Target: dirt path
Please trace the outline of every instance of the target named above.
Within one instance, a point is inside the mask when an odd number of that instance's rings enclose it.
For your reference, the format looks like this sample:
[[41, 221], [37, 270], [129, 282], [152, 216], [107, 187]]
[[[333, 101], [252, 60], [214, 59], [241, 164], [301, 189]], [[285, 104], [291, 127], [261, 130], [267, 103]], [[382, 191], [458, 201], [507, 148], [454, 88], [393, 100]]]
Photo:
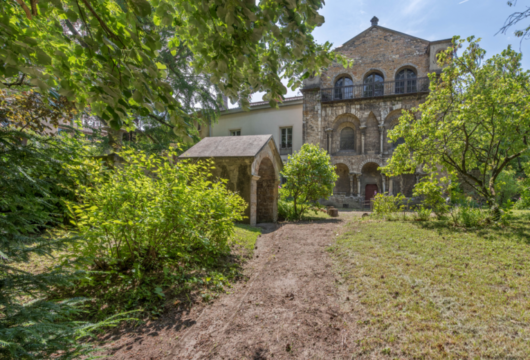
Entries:
[[258, 240], [254, 258], [246, 264], [249, 281], [235, 285], [230, 294], [226, 294], [205, 307], [195, 306], [189, 311], [183, 311], [168, 315], [162, 320], [148, 324], [137, 332], [114, 338], [111, 355], [115, 359], [310, 359], [350, 359], [358, 346], [355, 341], [355, 329], [347, 328], [356, 322], [351, 316], [341, 312], [339, 296], [331, 268], [331, 260], [326, 250], [351, 214], [341, 213], [341, 219], [310, 223], [275, 225], [264, 225], [264, 232]]

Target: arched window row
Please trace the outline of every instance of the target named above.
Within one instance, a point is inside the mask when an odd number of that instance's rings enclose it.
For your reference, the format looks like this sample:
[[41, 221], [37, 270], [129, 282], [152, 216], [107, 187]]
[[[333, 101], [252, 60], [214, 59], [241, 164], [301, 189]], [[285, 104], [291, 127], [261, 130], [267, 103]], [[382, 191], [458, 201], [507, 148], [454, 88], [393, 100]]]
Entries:
[[362, 85], [354, 85], [352, 79], [346, 76], [341, 77], [334, 83], [334, 90], [333, 99], [336, 100], [351, 99], [355, 97], [373, 97], [384, 96], [386, 92], [392, 94], [400, 94], [413, 93], [417, 92], [417, 73], [412, 69], [406, 68], [396, 73], [395, 82], [385, 82], [383, 75], [377, 72], [372, 72], [365, 77]]

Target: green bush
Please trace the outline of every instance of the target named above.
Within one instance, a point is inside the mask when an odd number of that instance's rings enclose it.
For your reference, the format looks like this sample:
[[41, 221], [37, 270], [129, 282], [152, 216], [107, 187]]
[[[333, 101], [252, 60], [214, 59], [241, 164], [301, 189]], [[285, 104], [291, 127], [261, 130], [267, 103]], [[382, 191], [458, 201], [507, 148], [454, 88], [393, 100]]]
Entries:
[[430, 216], [432, 212], [432, 210], [428, 207], [424, 205], [420, 205], [416, 207], [416, 219], [422, 221], [428, 221], [430, 220]]
[[405, 197], [403, 194], [391, 195], [387, 195], [380, 193], [374, 197], [373, 204], [373, 212], [376, 216], [388, 218], [389, 217], [393, 217], [395, 213], [397, 213], [403, 209]]
[[424, 199], [422, 201], [425, 206], [421, 211], [427, 211], [427, 207], [433, 212], [434, 212], [438, 219], [442, 219], [446, 215], [449, 210], [449, 206], [447, 204], [443, 195], [443, 189], [441, 185], [440, 181], [436, 181], [435, 174], [430, 174], [432, 175], [423, 177], [421, 181], [415, 185], [414, 190], [414, 196], [422, 197]]
[[[67, 299], [52, 296], [55, 287], [69, 287], [79, 274], [56, 269], [35, 274], [20, 269], [40, 257], [53, 257], [56, 252], [64, 250], [79, 238], [68, 236], [56, 236], [52, 231], [63, 224], [63, 199], [72, 195], [72, 186], [76, 179], [75, 172], [84, 154], [84, 149], [76, 139], [44, 137], [0, 126], [0, 335], [0, 359], [33, 359], [54, 358], [74, 358], [91, 351], [90, 346], [78, 339], [90, 333], [94, 325], [76, 321], [82, 310], [83, 299]], [[66, 163], [71, 164], [69, 168], [64, 167]]]
[[[234, 221], [241, 221], [246, 204], [240, 196], [227, 190], [225, 182], [210, 182], [212, 162], [195, 163], [184, 161], [174, 164], [175, 153], [170, 153], [165, 157], [150, 155], [129, 149], [120, 153], [125, 163], [108, 171], [101, 162], [90, 161], [86, 163], [90, 186], [80, 184], [78, 192], [81, 204], [70, 204], [73, 223], [86, 241], [73, 250], [88, 261], [93, 270], [99, 272], [84, 279], [79, 285], [79, 291], [93, 291], [97, 288], [99, 305], [114, 303], [117, 297], [125, 301], [119, 305], [127, 309], [153, 304], [153, 312], [157, 312], [155, 303], [164, 299], [166, 290], [179, 291], [177, 284], [182, 284], [190, 280], [188, 275], [191, 270], [215, 266], [220, 256], [229, 253], [227, 241], [234, 233]], [[222, 286], [224, 279], [219, 272], [207, 279], [217, 286]]]
[[289, 157], [287, 162], [282, 172], [287, 181], [282, 187], [280, 196], [285, 200], [292, 199], [293, 203], [292, 207], [284, 203], [281, 211], [285, 211], [286, 218], [293, 220], [300, 220], [306, 211], [314, 206], [319, 199], [328, 198], [333, 192], [333, 188], [338, 177], [335, 171], [335, 167], [331, 163], [331, 159], [325, 150], [321, 149], [318, 145], [308, 144], [304, 144], [300, 151]]
[[470, 203], [464, 203], [454, 207], [450, 213], [451, 219], [454, 226], [471, 227], [477, 227], [481, 225], [485, 225], [491, 221], [491, 213], [483, 210], [479, 207], [475, 207]]
[[285, 197], [284, 193], [280, 189], [280, 198], [278, 202], [278, 220], [283, 221], [285, 220], [290, 221], [297, 221], [305, 219], [305, 215], [307, 214], [307, 211], [313, 212], [314, 214], [318, 214], [318, 211], [323, 211], [324, 207], [317, 202], [313, 203], [312, 207], [308, 208], [304, 211], [303, 215], [300, 215], [302, 206], [298, 205], [298, 211], [294, 212], [294, 201], [291, 199]]

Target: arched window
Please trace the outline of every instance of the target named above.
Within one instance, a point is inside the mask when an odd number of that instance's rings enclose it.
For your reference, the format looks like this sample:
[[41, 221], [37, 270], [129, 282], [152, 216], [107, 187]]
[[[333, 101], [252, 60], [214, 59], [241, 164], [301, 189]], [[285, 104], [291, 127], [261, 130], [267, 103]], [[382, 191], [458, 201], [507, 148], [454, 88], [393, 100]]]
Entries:
[[399, 72], [396, 76], [395, 94], [413, 93], [417, 92], [416, 74], [413, 70], [409, 69], [404, 69]]
[[350, 127], [346, 127], [341, 131], [340, 136], [340, 150], [355, 150], [355, 133], [353, 128]]
[[353, 81], [348, 77], [342, 77], [336, 81], [335, 84], [335, 94], [334, 99], [336, 100], [349, 99], [353, 98]]
[[384, 94], [384, 77], [377, 73], [372, 73], [365, 78], [364, 83], [364, 97], [368, 97], [383, 96]]

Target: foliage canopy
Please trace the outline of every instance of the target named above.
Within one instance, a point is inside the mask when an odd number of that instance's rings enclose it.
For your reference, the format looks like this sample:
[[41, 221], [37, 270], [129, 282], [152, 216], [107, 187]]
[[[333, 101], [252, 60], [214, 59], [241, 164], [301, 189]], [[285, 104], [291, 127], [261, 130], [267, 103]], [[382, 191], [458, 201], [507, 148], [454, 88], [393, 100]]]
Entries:
[[[499, 214], [495, 185], [500, 176], [511, 162], [529, 151], [530, 124], [529, 89], [530, 72], [521, 70], [521, 55], [510, 48], [484, 61], [485, 52], [472, 37], [468, 38], [468, 47], [458, 57], [455, 51], [463, 46], [464, 41], [455, 36], [454, 47], [439, 55], [439, 61], [446, 66], [438, 79], [437, 74], [431, 74], [430, 93], [425, 103], [410, 112], [404, 112], [399, 124], [389, 133], [389, 137], [394, 141], [403, 136], [405, 143], [398, 146], [384, 172], [391, 176], [414, 171], [420, 166], [429, 174], [441, 174], [444, 170], [451, 176], [458, 176], [476, 191], [487, 203], [497, 218]], [[431, 181], [438, 181], [438, 176], [430, 176]]]
[[282, 196], [293, 199], [293, 214], [296, 219], [300, 219], [308, 208], [321, 198], [327, 198], [332, 195], [334, 186], [338, 176], [335, 171], [335, 166], [331, 164], [331, 160], [326, 151], [322, 149], [317, 145], [307, 143], [302, 146], [301, 150], [290, 156], [281, 174], [287, 179], [286, 183], [282, 186], [281, 193]]
[[[200, 1], [178, 0], [7, 0], [0, 3], [0, 86], [10, 88], [33, 87], [44, 95], [54, 91], [75, 103], [79, 111], [90, 105], [90, 111], [101, 117], [116, 129], [131, 123], [131, 114], [147, 115], [165, 112], [176, 133], [184, 135], [190, 126], [185, 120], [188, 115], [168, 79], [171, 67], [159, 60], [159, 54], [167, 49], [172, 57], [177, 57], [182, 43], [192, 52], [191, 64], [195, 71], [209, 75], [222, 92], [246, 107], [251, 92], [266, 91], [265, 97], [274, 106], [281, 95], [287, 93], [279, 76], [289, 80], [289, 86], [298, 87], [300, 80], [328, 65], [334, 58], [347, 64], [344, 58], [329, 51], [332, 44], [317, 45], [311, 35], [312, 30], [325, 21], [318, 11], [323, 5], [323, 0], [262, 0], [257, 3], [253, 0], [222, 0]], [[170, 36], [164, 38], [161, 33], [169, 31]]]

